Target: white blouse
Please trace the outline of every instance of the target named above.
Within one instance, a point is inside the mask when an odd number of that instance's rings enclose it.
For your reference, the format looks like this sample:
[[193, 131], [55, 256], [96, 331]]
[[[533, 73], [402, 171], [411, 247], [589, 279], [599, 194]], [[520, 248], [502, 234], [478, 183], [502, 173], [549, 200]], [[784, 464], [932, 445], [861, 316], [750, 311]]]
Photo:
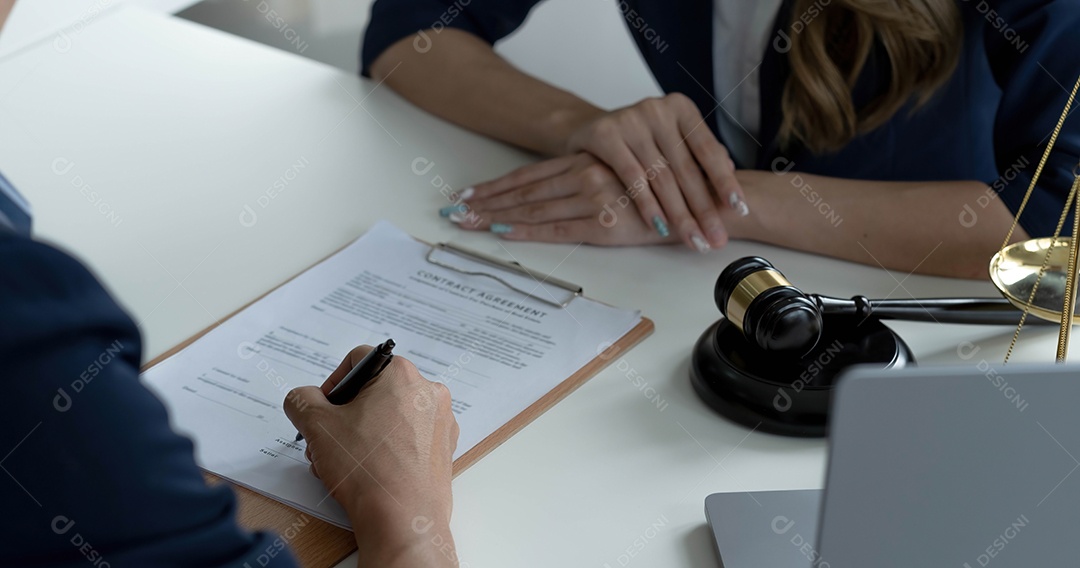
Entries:
[[730, 152], [738, 164], [744, 167], [752, 167], [764, 141], [760, 141], [760, 88], [759, 67], [770, 40], [769, 36], [783, 0], [714, 0], [713, 43], [714, 77], [715, 96], [720, 105], [715, 114], [719, 129]]

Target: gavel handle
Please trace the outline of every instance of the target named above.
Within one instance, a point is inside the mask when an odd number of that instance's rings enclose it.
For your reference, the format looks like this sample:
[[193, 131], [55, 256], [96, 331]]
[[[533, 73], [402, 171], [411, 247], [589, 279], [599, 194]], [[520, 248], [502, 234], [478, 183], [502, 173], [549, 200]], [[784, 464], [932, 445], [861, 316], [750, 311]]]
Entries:
[[[862, 296], [846, 299], [810, 294], [810, 298], [817, 303], [823, 314], [848, 315], [861, 318], [872, 317], [879, 319], [886, 319], [943, 323], [966, 324], [1014, 325], [1019, 323], [1022, 312], [1003, 298], [942, 298], [922, 299], [872, 300]], [[1029, 314], [1026, 324], [1055, 324]]]

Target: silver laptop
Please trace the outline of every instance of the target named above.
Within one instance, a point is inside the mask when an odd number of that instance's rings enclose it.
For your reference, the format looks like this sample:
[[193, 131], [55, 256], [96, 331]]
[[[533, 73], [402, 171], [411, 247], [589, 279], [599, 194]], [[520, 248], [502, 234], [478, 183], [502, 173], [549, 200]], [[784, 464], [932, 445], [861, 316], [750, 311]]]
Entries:
[[1080, 565], [1080, 366], [1008, 366], [999, 368], [975, 366], [889, 370], [854, 370], [842, 379], [834, 400], [825, 491], [812, 490], [711, 494], [704, 505], [723, 568], [826, 568], [915, 567], [990, 568]]

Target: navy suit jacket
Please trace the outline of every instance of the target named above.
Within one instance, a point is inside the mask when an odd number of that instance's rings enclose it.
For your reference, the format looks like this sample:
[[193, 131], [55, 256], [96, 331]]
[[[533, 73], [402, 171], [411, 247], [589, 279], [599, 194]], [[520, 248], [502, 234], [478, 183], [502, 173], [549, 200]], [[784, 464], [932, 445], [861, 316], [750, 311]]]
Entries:
[[29, 218], [0, 189], [0, 253], [0, 485], [0, 566], [41, 567], [218, 567], [254, 568], [296, 566], [283, 540], [270, 534], [245, 532], [235, 523], [236, 501], [228, 486], [208, 487], [194, 461], [192, 441], [171, 431], [164, 405], [139, 382], [141, 343], [138, 329], [84, 266], [61, 251], [28, 238]]
[[[776, 136], [782, 120], [781, 95], [788, 76], [792, 0], [785, 0], [761, 64], [761, 150], [756, 164], [737, 164], [740, 168], [783, 169], [835, 177], [887, 181], [931, 181], [976, 180], [984, 182], [1016, 214], [1070, 91], [1080, 71], [1080, 4], [1075, 0], [958, 0], [964, 24], [963, 50], [957, 71], [931, 102], [913, 113], [910, 105], [882, 127], [859, 137], [837, 152], [820, 156], [798, 147], [779, 149]], [[647, 63], [664, 92], [680, 92], [693, 99], [722, 143], [713, 116], [722, 97], [713, 91], [712, 28], [714, 0], [613, 0]], [[362, 73], [369, 76], [372, 61], [394, 42], [424, 29], [429, 36], [446, 27], [461, 28], [493, 44], [519, 27], [538, 0], [376, 0], [363, 44]], [[1068, 121], [1020, 223], [1032, 236], [1052, 235], [1073, 178], [1072, 172], [1080, 157], [1080, 122], [1075, 118]], [[891, 70], [880, 48], [871, 58], [853, 92], [856, 105], [864, 105], [886, 86]], [[969, 227], [990, 201], [983, 197], [957, 212], [957, 221]]]

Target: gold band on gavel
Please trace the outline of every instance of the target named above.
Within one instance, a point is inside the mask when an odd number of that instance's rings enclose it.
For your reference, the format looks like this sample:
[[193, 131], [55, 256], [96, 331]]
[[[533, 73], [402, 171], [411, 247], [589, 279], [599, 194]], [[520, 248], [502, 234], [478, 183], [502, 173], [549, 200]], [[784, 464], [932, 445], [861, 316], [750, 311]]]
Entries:
[[740, 331], [744, 331], [743, 327], [745, 314], [750, 303], [764, 291], [777, 287], [793, 286], [780, 272], [773, 269], [764, 269], [750, 274], [740, 281], [729, 297], [727, 305], [727, 317]]

